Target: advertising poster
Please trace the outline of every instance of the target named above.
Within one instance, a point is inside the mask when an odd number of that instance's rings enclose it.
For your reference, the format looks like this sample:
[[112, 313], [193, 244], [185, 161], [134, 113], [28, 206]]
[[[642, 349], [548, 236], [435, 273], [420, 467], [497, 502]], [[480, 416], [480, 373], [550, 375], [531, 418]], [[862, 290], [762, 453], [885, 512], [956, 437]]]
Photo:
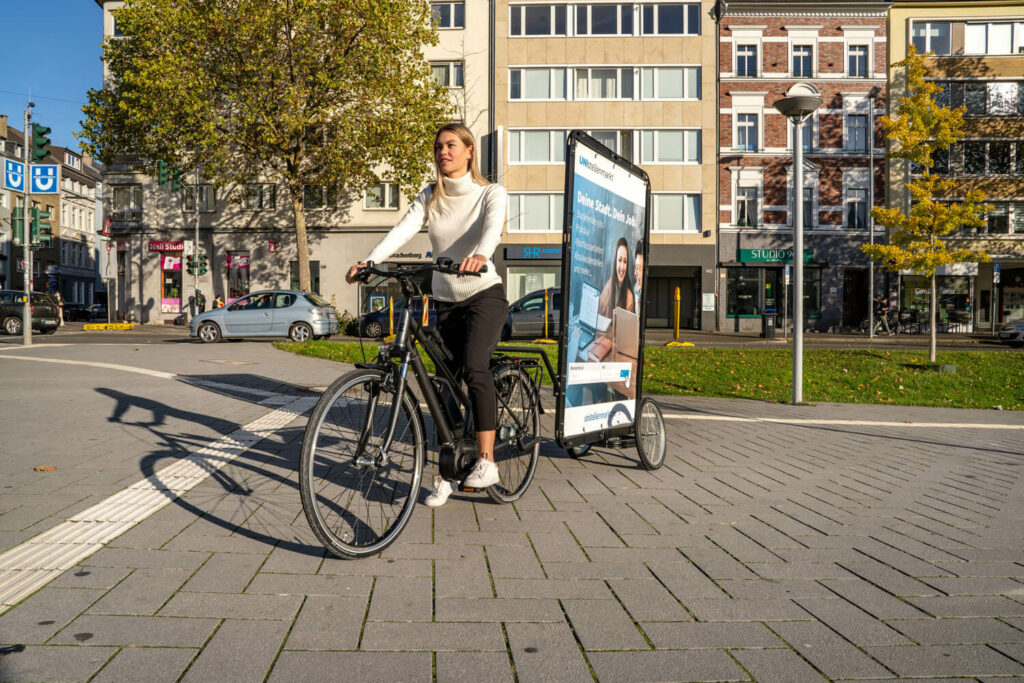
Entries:
[[568, 252], [563, 268], [563, 291], [568, 292], [567, 305], [563, 305], [563, 329], [560, 365], [564, 389], [558, 417], [564, 440], [631, 427], [635, 417], [642, 365], [643, 289], [646, 284], [647, 224], [650, 185], [645, 174], [582, 132], [574, 131], [569, 139], [565, 204]]

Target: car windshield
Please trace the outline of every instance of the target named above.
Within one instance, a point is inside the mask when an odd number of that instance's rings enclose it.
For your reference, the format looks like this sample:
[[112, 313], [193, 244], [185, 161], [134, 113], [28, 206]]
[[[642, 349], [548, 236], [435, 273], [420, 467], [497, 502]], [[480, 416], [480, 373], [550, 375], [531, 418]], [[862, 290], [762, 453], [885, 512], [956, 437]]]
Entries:
[[330, 303], [323, 298], [317, 294], [313, 293], [306, 293], [305, 298], [311, 303], [317, 306], [330, 307]]

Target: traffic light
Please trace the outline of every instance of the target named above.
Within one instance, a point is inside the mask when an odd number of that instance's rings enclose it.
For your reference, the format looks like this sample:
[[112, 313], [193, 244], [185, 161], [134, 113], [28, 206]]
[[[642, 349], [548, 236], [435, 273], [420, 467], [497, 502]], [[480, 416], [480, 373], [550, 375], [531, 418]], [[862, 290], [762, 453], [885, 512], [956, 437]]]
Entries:
[[51, 211], [42, 210], [34, 206], [31, 210], [31, 236], [32, 246], [37, 246], [50, 247], [52, 240], [52, 226], [49, 219], [52, 215]]
[[198, 256], [198, 269], [199, 275], [205, 275], [208, 269], [207, 266], [207, 258], [205, 253]]
[[194, 258], [192, 255], [186, 256], [186, 265], [188, 275], [193, 275], [195, 273]]
[[171, 177], [170, 179], [172, 191], [177, 191], [183, 188], [184, 184], [184, 173], [174, 168], [171, 172]]
[[22, 246], [24, 239], [24, 208], [20, 207], [16, 207], [12, 209], [11, 221], [12, 229], [12, 241], [15, 246]]
[[159, 161], [157, 169], [158, 184], [161, 185], [171, 181], [172, 172], [172, 168], [170, 164], [164, 161]]
[[51, 144], [51, 140], [47, 136], [52, 132], [51, 128], [38, 124], [32, 124], [32, 156], [35, 161], [42, 161], [51, 153], [45, 148]]

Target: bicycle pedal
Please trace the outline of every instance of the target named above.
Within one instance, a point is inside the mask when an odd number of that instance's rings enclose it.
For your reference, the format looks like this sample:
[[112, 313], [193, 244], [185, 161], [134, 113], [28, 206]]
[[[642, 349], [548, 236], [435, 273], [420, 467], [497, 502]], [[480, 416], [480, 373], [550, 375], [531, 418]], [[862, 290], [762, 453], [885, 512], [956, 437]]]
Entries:
[[460, 492], [473, 493], [478, 492], [479, 489], [471, 487], [466, 487], [461, 484], [457, 487]]

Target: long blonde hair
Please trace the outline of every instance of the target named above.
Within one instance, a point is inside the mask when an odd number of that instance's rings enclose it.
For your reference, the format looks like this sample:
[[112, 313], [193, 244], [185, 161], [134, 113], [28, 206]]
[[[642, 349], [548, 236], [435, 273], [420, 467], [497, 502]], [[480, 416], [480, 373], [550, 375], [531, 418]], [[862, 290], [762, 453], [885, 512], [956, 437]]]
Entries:
[[[469, 164], [469, 172], [474, 182], [483, 186], [491, 183], [480, 173], [478, 159], [478, 149], [475, 138], [469, 128], [462, 123], [454, 122], [445, 125], [438, 129], [434, 141], [435, 147], [441, 134], [445, 132], [450, 132], [456, 135], [465, 146], [472, 147], [472, 153]], [[449, 198], [444, 189], [443, 174], [437, 165], [435, 156], [436, 179], [431, 197], [426, 207], [425, 222], [429, 217], [432, 210], [442, 211]]]

